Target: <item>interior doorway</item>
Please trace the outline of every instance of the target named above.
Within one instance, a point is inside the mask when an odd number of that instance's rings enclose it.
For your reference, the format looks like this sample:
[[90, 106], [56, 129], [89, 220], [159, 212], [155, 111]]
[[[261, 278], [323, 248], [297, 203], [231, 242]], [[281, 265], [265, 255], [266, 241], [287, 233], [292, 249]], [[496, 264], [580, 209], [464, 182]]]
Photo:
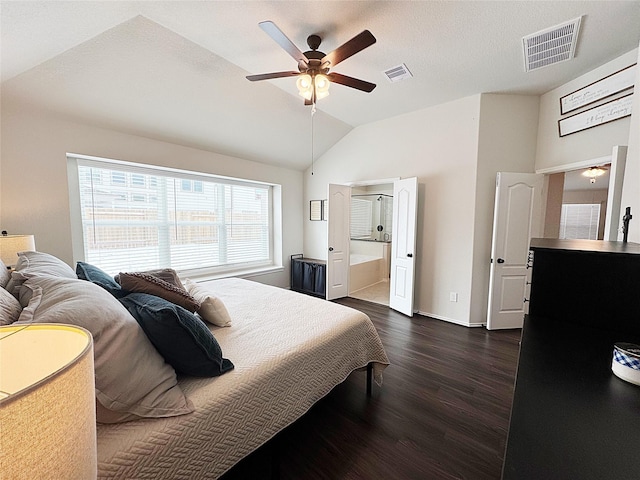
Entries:
[[373, 240], [379, 244], [388, 243], [390, 247], [389, 307], [410, 317], [414, 314], [416, 251], [418, 192], [417, 176], [401, 179], [391, 179], [384, 181], [357, 182], [345, 185], [328, 184], [328, 224], [327, 285], [326, 296], [327, 300], [349, 296], [350, 258], [350, 224], [351, 208], [350, 201], [352, 187], [388, 184], [393, 183], [393, 198], [392, 229], [390, 237], [385, 242], [384, 227], [381, 232], [383, 241]]
[[611, 163], [565, 172], [550, 174], [548, 180], [547, 215], [544, 234], [546, 238], [603, 240], [604, 235], [609, 185], [609, 174]]
[[389, 306], [390, 288], [391, 250], [393, 221], [393, 183], [381, 183], [365, 185], [351, 185], [350, 245], [349, 297]]
[[544, 238], [575, 238], [613, 241], [617, 240], [620, 223], [621, 208], [620, 201], [626, 160], [627, 146], [614, 146], [611, 155], [552, 169], [540, 170], [536, 173], [546, 173], [547, 181], [547, 190], [544, 227]]

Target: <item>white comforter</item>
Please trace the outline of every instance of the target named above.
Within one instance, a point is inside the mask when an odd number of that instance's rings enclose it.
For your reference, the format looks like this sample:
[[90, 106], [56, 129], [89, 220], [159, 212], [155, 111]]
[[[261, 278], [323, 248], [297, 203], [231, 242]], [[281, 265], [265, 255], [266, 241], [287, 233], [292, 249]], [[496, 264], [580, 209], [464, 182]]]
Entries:
[[388, 360], [374, 326], [365, 314], [341, 305], [289, 291], [241, 279], [223, 279], [204, 284], [224, 301], [233, 321], [232, 327], [211, 327], [224, 355], [234, 363], [235, 369], [219, 377], [211, 379], [180, 378], [180, 386], [195, 406], [195, 411], [188, 415], [163, 419], [149, 419], [113, 425], [98, 425], [98, 478], [183, 479], [217, 478], [239, 461], [305, 413], [310, 407], [355, 370], [374, 361], [374, 378], [379, 385]]

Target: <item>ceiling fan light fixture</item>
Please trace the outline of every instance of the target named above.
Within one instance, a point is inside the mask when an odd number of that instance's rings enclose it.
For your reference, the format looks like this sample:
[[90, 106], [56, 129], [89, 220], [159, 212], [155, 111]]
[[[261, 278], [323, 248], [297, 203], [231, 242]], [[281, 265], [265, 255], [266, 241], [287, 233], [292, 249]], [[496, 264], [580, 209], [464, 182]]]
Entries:
[[307, 74], [301, 74], [296, 81], [296, 87], [297, 85], [299, 95], [309, 101], [321, 99], [329, 95], [330, 80], [325, 74], [317, 74], [313, 75]]
[[329, 91], [330, 83], [329, 79], [323, 74], [316, 74], [313, 79], [315, 88], [315, 93], [316, 99], [320, 99], [324, 98], [329, 95]]
[[311, 100], [313, 95], [313, 80], [311, 76], [307, 74], [301, 74], [296, 81], [296, 85], [298, 89], [299, 95], [307, 100]]
[[600, 167], [590, 167], [582, 173], [583, 176], [591, 178], [591, 179], [595, 179], [595, 178], [603, 175], [606, 171], [604, 168]]

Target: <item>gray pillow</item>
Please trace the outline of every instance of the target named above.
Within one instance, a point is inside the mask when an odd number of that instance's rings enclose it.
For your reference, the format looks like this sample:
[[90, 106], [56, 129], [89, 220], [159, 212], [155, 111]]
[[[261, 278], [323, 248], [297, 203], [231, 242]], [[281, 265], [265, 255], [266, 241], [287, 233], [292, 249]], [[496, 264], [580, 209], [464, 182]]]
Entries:
[[0, 259], [0, 287], [5, 288], [7, 284], [11, 278], [11, 273], [4, 263]]
[[[29, 305], [24, 308], [18, 323], [62, 323], [80, 326], [91, 332], [94, 342], [96, 398], [106, 409], [126, 415], [116, 416], [120, 421], [137, 417], [167, 417], [190, 413], [194, 408], [178, 386], [175, 370], [163, 360], [136, 321], [114, 297], [98, 285], [79, 279], [71, 279], [42, 274], [33, 274], [22, 284], [21, 293], [30, 297]], [[111, 422], [114, 417], [97, 418], [101, 422]]]
[[184, 308], [190, 312], [196, 312], [200, 307], [200, 303], [192, 296], [187, 292], [182, 284], [178, 285], [165, 280], [149, 272], [136, 272], [124, 273], [120, 272], [115, 278], [122, 288], [127, 292], [144, 293], [159, 297]]
[[[28, 251], [19, 253], [17, 262], [14, 270], [11, 275], [11, 279], [6, 287], [7, 290], [20, 300], [20, 288], [27, 278], [36, 274], [45, 274], [65, 278], [76, 279], [77, 277], [73, 269], [68, 265], [54, 256], [43, 252]], [[23, 309], [27, 304], [29, 299], [26, 297], [21, 303]]]
[[9, 325], [18, 320], [22, 310], [20, 305], [16, 298], [3, 288], [0, 288], [0, 325]]

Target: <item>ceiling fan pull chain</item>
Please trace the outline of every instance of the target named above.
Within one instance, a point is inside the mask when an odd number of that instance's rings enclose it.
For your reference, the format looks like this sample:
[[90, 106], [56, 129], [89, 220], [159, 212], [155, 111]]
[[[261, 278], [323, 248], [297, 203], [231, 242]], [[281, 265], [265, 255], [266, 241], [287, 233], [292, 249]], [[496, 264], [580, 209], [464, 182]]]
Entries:
[[314, 173], [314, 120], [314, 115], [316, 111], [316, 107], [315, 100], [312, 104], [311, 113], [311, 158], [312, 162], [311, 167], [311, 174], [313, 177]]

